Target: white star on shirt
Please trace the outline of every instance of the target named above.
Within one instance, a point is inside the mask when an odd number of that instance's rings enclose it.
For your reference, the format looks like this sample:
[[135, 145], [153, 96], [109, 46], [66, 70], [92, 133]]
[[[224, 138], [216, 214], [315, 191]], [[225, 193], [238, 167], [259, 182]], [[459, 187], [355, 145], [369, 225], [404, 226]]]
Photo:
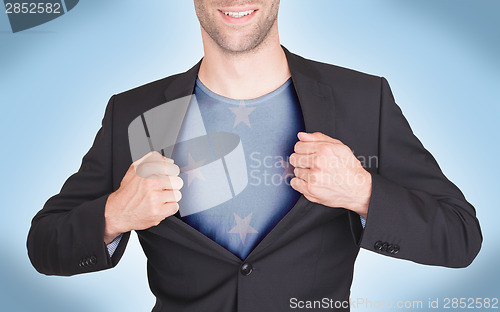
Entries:
[[205, 180], [205, 178], [202, 173], [201, 171], [201, 167], [204, 163], [206, 161], [202, 160], [196, 162], [192, 157], [190, 153], [188, 153], [188, 165], [180, 168], [181, 171], [186, 173], [188, 176], [188, 187], [196, 177], [200, 179]]
[[243, 122], [245, 123], [251, 128], [250, 122], [249, 119], [249, 115], [252, 111], [256, 109], [256, 107], [246, 107], [244, 103], [244, 101], [241, 101], [239, 106], [237, 107], [229, 107], [229, 108], [236, 116], [235, 121], [233, 127], [234, 129], [239, 123]]
[[251, 213], [246, 217], [243, 219], [240, 217], [235, 213], [233, 213], [236, 221], [237, 225], [231, 229], [228, 233], [239, 233], [243, 244], [245, 243], [246, 235], [249, 233], [258, 233], [258, 231], [253, 228], [250, 224], [252, 213]]

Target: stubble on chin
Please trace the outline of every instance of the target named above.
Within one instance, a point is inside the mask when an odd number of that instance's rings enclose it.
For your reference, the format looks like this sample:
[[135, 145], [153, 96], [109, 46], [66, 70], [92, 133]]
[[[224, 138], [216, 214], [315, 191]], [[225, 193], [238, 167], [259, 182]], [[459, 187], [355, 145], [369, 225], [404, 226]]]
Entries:
[[230, 55], [245, 54], [255, 52], [264, 44], [277, 20], [277, 8], [273, 6], [272, 12], [266, 19], [256, 24], [252, 30], [245, 36], [236, 40], [231, 39], [230, 36], [225, 35], [217, 26], [216, 16], [211, 16], [206, 9], [206, 7], [200, 2], [197, 12], [201, 27], [221, 50], [225, 53]]

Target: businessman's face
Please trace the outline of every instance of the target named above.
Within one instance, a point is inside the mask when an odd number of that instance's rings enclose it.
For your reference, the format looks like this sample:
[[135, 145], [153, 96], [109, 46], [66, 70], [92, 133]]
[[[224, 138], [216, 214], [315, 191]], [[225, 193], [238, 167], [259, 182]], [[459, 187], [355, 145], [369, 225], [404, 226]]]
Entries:
[[280, 0], [194, 0], [196, 12], [202, 28], [215, 43], [224, 50], [231, 53], [245, 52], [250, 51], [259, 46], [274, 27], [277, 32], [277, 19]]

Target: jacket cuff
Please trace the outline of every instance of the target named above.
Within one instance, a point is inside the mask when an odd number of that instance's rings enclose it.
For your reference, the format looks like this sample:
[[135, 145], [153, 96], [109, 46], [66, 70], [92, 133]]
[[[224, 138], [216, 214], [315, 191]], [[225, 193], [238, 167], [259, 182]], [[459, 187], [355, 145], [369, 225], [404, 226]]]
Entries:
[[396, 237], [392, 229], [402, 220], [396, 211], [402, 212], [405, 209], [394, 209], [406, 202], [406, 198], [402, 198], [399, 195], [401, 187], [377, 174], [372, 174], [372, 193], [370, 199], [365, 228], [360, 236], [359, 244], [362, 248], [374, 251], [381, 254], [397, 257], [400, 251], [400, 236]]
[[73, 251], [72, 259], [68, 259], [67, 263], [71, 263], [77, 273], [82, 273], [107, 269], [113, 266], [104, 240], [104, 230], [105, 224], [104, 211], [109, 193], [96, 199], [84, 203], [70, 212], [69, 222], [72, 223], [70, 242], [61, 242], [61, 246], [71, 246], [72, 243], [77, 245], [72, 247]]

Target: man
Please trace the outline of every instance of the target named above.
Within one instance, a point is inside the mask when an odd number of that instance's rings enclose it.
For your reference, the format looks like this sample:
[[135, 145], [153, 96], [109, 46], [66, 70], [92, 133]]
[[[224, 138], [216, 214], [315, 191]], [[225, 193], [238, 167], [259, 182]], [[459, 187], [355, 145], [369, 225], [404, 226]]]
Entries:
[[[347, 310], [354, 262], [360, 247], [386, 255], [425, 264], [459, 267], [470, 265], [480, 249], [482, 238], [474, 208], [465, 199], [460, 190], [443, 175], [434, 159], [414, 135], [395, 102], [386, 79], [300, 58], [280, 45], [277, 22], [279, 1], [225, 1], [195, 0], [195, 8], [200, 21], [205, 57], [189, 71], [154, 82], [112, 97], [93, 145], [83, 159], [80, 169], [66, 181], [60, 193], [51, 198], [34, 218], [28, 237], [29, 256], [36, 269], [43, 274], [72, 275], [115, 267], [122, 256], [131, 231], [136, 231], [148, 260], [149, 283], [157, 301], [153, 311], [286, 311], [294, 308], [295, 300], [319, 301], [327, 297], [330, 309]], [[153, 151], [134, 158], [130, 127], [136, 121], [142, 122], [152, 150], [159, 151], [148, 132], [148, 112], [172, 102], [195, 93], [198, 107], [190, 104], [176, 142], [191, 139], [199, 124], [188, 122], [198, 115], [207, 132], [230, 133], [242, 143], [246, 164], [257, 157], [252, 152], [265, 151], [267, 155], [288, 155], [295, 176], [286, 185], [248, 185], [239, 193], [232, 186], [229, 199], [215, 207], [198, 212], [184, 210], [182, 198], [203, 191], [212, 176], [185, 175], [205, 164], [180, 147], [169, 158]], [[224, 169], [231, 181], [231, 163], [225, 159]], [[363, 163], [360, 159], [377, 159], [376, 165]], [[217, 191], [210, 198], [218, 198], [222, 195]]]

